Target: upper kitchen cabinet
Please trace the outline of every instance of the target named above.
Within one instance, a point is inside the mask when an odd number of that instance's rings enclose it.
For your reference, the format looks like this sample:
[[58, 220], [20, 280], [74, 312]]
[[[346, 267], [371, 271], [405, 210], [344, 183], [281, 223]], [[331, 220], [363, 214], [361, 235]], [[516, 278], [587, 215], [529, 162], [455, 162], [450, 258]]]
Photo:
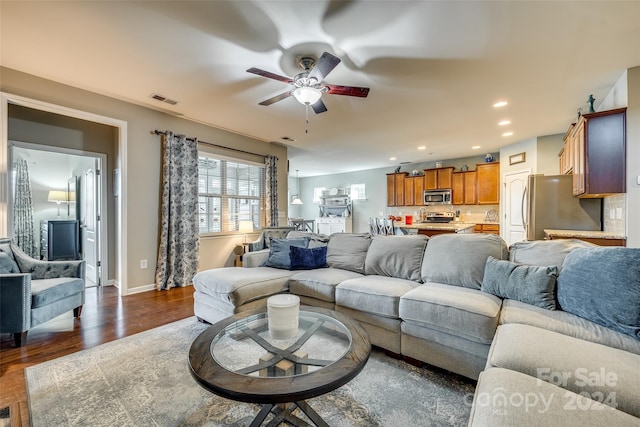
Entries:
[[453, 184], [452, 182], [453, 174], [454, 167], [443, 167], [445, 168], [424, 169], [424, 190], [447, 189], [451, 189]]
[[473, 205], [477, 204], [477, 171], [465, 171], [463, 172], [457, 172], [453, 173], [452, 184], [452, 203], [455, 205]]
[[405, 180], [408, 174], [405, 172], [401, 172], [399, 173], [393, 173], [387, 174], [387, 206], [405, 206]]
[[626, 192], [626, 107], [607, 111], [586, 114], [582, 115], [570, 134], [572, 145], [573, 170], [574, 186], [573, 191], [575, 196], [586, 197], [602, 197], [606, 195], [622, 193]]
[[417, 206], [423, 204], [424, 178], [421, 174], [418, 176], [409, 176], [405, 177], [404, 182], [404, 206]]
[[493, 163], [478, 164], [476, 169], [477, 175], [477, 204], [499, 204], [500, 196], [499, 187], [500, 189], [500, 165], [498, 161]]
[[573, 154], [574, 147], [573, 136], [575, 125], [573, 122], [563, 137], [564, 143], [563, 147], [559, 155], [560, 168], [559, 169], [561, 174], [571, 174], [573, 171], [573, 166], [574, 161]]

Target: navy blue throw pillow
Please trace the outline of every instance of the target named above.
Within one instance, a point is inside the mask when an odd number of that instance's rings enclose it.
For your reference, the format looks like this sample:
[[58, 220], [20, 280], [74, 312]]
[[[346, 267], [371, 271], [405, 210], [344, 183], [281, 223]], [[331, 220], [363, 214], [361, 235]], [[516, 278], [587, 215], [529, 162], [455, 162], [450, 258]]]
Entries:
[[576, 249], [569, 253], [565, 259], [557, 283], [558, 301], [563, 310], [633, 337], [640, 340], [640, 249], [633, 248], [594, 247]]
[[309, 240], [308, 238], [280, 239], [271, 238], [269, 243], [271, 243], [269, 256], [264, 266], [291, 270], [290, 257], [290, 247], [296, 247], [307, 248]]
[[327, 267], [326, 255], [327, 251], [327, 247], [325, 246], [310, 248], [303, 248], [292, 246], [290, 248], [290, 258], [291, 270], [304, 270]]

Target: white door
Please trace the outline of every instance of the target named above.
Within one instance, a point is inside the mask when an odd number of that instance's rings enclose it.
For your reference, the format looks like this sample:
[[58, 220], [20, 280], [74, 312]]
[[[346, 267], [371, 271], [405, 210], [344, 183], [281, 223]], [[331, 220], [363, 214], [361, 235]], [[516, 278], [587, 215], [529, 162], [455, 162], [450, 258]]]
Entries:
[[[86, 274], [87, 286], [100, 286], [100, 262], [99, 223], [100, 219], [99, 212], [100, 190], [101, 186], [99, 185], [100, 175], [96, 171], [100, 169], [88, 169], [83, 171], [81, 187], [81, 224], [83, 247], [83, 258], [86, 263]], [[96, 159], [96, 163], [99, 163], [99, 159]]]
[[522, 171], [505, 174], [505, 192], [504, 229], [503, 236], [508, 246], [516, 242], [522, 241], [526, 239], [525, 228], [525, 224], [523, 216], [523, 202], [524, 192], [527, 182], [528, 177], [531, 173], [530, 170]]

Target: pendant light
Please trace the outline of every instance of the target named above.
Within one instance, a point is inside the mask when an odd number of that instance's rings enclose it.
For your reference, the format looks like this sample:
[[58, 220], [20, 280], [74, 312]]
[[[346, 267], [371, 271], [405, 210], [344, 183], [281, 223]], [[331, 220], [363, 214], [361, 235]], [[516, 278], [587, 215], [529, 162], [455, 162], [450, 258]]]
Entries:
[[[300, 194], [296, 193], [291, 203], [293, 205], [302, 205], [303, 203], [301, 199], [300, 200], [299, 195]], [[296, 186], [299, 190], [299, 185], [298, 170], [296, 170]]]

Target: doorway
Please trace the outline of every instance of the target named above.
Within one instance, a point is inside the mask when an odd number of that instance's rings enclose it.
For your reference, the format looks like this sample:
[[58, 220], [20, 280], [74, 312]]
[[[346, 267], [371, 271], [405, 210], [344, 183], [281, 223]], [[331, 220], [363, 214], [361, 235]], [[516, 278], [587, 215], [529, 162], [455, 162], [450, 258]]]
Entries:
[[[31, 192], [33, 219], [33, 240], [37, 247], [38, 258], [45, 259], [49, 256], [47, 252], [48, 243], [46, 237], [48, 228], [63, 221], [70, 221], [74, 223], [79, 232], [78, 249], [78, 259], [85, 259], [86, 287], [100, 286], [108, 283], [108, 234], [105, 228], [107, 223], [106, 201], [102, 199], [106, 191], [102, 188], [107, 184], [101, 180], [103, 165], [107, 163], [105, 154], [87, 152], [15, 141], [9, 141], [9, 180], [10, 196], [8, 202], [10, 213], [15, 199], [14, 189], [16, 183], [14, 170], [18, 161], [23, 161], [28, 171]], [[66, 196], [52, 204], [51, 194], [60, 194]], [[9, 214], [10, 224], [14, 221]]]
[[504, 175], [505, 191], [504, 228], [503, 237], [508, 247], [513, 243], [526, 240], [525, 227], [525, 221], [523, 207], [523, 199], [528, 177], [531, 173], [531, 169], [507, 173]]
[[20, 106], [29, 108], [39, 111], [105, 125], [113, 127], [115, 134], [113, 140], [115, 144], [114, 169], [120, 171], [117, 192], [114, 204], [114, 212], [112, 216], [113, 227], [108, 228], [113, 231], [112, 245], [113, 249], [111, 268], [114, 272], [109, 283], [118, 287], [120, 295], [128, 295], [127, 252], [127, 217], [123, 201], [127, 196], [127, 145], [128, 126], [126, 121], [70, 108], [0, 91], [0, 231], [0, 235], [8, 235], [9, 231], [8, 210], [8, 194], [9, 190], [7, 172], [8, 154], [9, 106]]

